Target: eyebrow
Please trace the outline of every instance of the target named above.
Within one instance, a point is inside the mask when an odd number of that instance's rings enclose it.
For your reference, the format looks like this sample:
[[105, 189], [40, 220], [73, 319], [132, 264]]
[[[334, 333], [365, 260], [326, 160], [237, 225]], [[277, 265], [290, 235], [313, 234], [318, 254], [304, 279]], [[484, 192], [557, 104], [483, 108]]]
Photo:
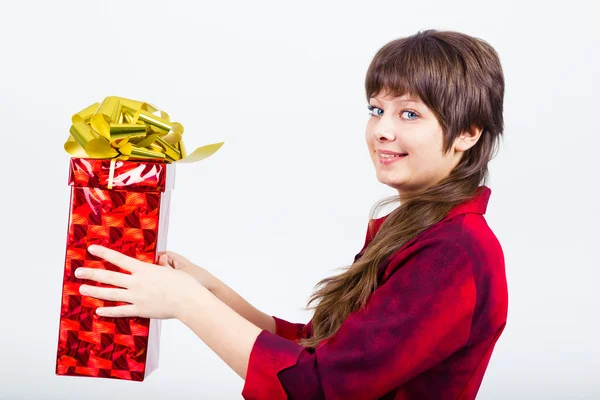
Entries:
[[[416, 103], [418, 104], [419, 102], [413, 99], [408, 98], [410, 99], [405, 99], [397, 100], [397, 102], [402, 103], [411, 102]], [[377, 97], [373, 97], [370, 99], [374, 99], [380, 101], [382, 101]]]

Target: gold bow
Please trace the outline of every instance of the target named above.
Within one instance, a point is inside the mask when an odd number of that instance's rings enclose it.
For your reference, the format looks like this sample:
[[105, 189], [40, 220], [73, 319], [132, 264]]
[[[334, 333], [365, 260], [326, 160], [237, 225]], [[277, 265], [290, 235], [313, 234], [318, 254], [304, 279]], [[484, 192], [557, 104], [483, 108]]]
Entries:
[[141, 159], [154, 159], [169, 162], [192, 163], [206, 158], [213, 154], [222, 146], [224, 142], [215, 143], [200, 147], [188, 155], [182, 142], [183, 126], [177, 122], [171, 122], [168, 114], [147, 103], [115, 96], [109, 96], [104, 99], [102, 103], [95, 103], [73, 115], [70, 135], [63, 147], [72, 157], [110, 159], [114, 160]]

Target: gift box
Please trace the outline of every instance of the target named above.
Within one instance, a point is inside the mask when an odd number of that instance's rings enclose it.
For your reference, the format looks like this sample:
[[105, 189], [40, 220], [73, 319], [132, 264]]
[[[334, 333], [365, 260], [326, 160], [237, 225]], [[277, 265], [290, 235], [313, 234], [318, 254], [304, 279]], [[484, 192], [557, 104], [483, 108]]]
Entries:
[[145, 262], [156, 263], [160, 252], [166, 250], [170, 197], [174, 184], [176, 162], [197, 162], [214, 153], [223, 142], [201, 147], [187, 157], [181, 138], [183, 127], [177, 123], [171, 123], [167, 114], [146, 103], [112, 96], [73, 115], [70, 136], [64, 147], [72, 156], [69, 165], [68, 183], [71, 189], [62, 291], [56, 371], [56, 375], [87, 376], [142, 381], [158, 367], [160, 330], [160, 320], [137, 317], [112, 318], [99, 316], [95, 311], [97, 307], [122, 305], [127, 303], [101, 300], [79, 294], [80, 284], [109, 287], [109, 285], [75, 277], [74, 272], [79, 267], [106, 269], [124, 273], [128, 272], [104, 260], [90, 254], [86, 248], [92, 244], [99, 244]]

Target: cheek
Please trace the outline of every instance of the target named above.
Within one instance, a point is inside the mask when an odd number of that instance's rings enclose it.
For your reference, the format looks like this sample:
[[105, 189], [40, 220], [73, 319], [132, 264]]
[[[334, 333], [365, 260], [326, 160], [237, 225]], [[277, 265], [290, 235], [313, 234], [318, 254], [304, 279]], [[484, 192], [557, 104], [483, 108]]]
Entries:
[[370, 153], [372, 153], [374, 150], [374, 142], [372, 136], [367, 132], [365, 135], [365, 141], [367, 145], [367, 147]]
[[440, 145], [426, 132], [420, 132], [420, 135], [414, 135], [404, 142], [407, 151], [413, 158], [413, 162], [425, 168], [430, 168], [431, 165], [439, 163], [441, 157], [441, 153], [438, 149]]
[[439, 175], [439, 169], [442, 164], [442, 161], [439, 156], [440, 155], [432, 154], [429, 152], [420, 152], [411, 160], [410, 167], [414, 174], [418, 175], [420, 179], [429, 180]]
[[371, 149], [374, 146], [376, 141], [375, 137], [374, 132], [376, 132], [377, 127], [375, 123], [372, 119], [369, 119], [366, 125], [365, 130], [365, 140], [368, 144]]

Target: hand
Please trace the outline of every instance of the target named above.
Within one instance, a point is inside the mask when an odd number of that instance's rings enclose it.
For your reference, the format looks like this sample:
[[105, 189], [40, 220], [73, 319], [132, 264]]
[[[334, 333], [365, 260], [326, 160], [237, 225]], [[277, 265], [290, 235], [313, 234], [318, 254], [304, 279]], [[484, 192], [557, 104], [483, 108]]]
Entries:
[[216, 286], [217, 278], [205, 269], [192, 263], [191, 261], [179, 254], [171, 251], [167, 251], [159, 255], [158, 264], [162, 266], [168, 266], [177, 270], [182, 271], [192, 276], [202, 285], [210, 291], [212, 291]]
[[106, 300], [129, 303], [131, 304], [112, 307], [101, 307], [96, 310], [98, 315], [110, 317], [122, 317], [135, 316], [160, 319], [179, 318], [191, 297], [206, 289], [191, 276], [185, 272], [153, 264], [143, 262], [110, 249], [98, 245], [87, 248], [90, 253], [130, 272], [129, 274], [95, 268], [78, 268], [75, 272], [76, 277], [95, 281], [115, 286], [118, 288], [99, 287], [84, 285], [80, 285], [80, 294]]

